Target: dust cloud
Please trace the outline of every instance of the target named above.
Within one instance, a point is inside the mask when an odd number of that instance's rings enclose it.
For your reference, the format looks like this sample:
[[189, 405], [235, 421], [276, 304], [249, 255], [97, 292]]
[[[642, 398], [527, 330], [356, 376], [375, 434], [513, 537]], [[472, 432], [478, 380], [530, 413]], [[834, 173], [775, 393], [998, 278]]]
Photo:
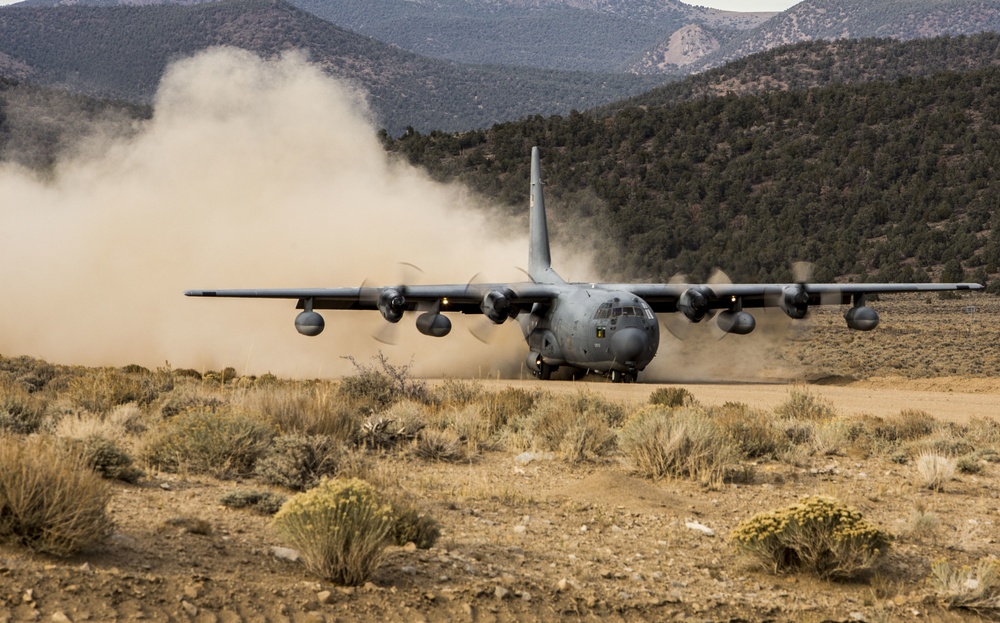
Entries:
[[[431, 282], [464, 283], [470, 279], [522, 281], [527, 257], [527, 232], [510, 235], [511, 223], [500, 229], [475, 204], [485, 201], [460, 186], [436, 184], [418, 170], [389, 158], [379, 144], [363, 94], [325, 74], [294, 53], [270, 62], [234, 49], [215, 49], [173, 64], [161, 81], [153, 117], [130, 139], [91, 140], [44, 180], [10, 165], [0, 169], [0, 353], [9, 356], [25, 354], [65, 364], [165, 366], [213, 370], [232, 365], [241, 373], [272, 373], [296, 377], [332, 377], [352, 371], [346, 355], [365, 361], [381, 349], [394, 364], [413, 362], [416, 374], [479, 377], [518, 374], [525, 350], [518, 328], [512, 322], [493, 329], [498, 339], [485, 346], [467, 332], [477, 318], [456, 318], [452, 335], [439, 339], [419, 335], [408, 316], [399, 324], [397, 346], [381, 345], [370, 337], [386, 324], [377, 312], [326, 312], [327, 330], [317, 338], [302, 337], [294, 330], [294, 301], [186, 298], [185, 289], [319, 287]], [[419, 279], [401, 273], [399, 261], [421, 267]]]

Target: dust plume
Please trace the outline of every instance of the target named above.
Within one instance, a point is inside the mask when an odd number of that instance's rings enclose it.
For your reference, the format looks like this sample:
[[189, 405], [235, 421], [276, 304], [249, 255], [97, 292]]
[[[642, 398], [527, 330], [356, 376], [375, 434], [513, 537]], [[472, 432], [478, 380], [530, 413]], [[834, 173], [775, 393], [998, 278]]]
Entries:
[[486, 346], [467, 334], [473, 319], [454, 317], [453, 334], [441, 340], [420, 335], [407, 317], [399, 324], [399, 345], [387, 347], [369, 337], [385, 323], [377, 312], [326, 312], [327, 330], [317, 338], [302, 337], [293, 329], [294, 301], [212, 300], [184, 298], [184, 289], [314, 287], [393, 284], [403, 279], [398, 262], [410, 262], [424, 270], [418, 282], [464, 283], [480, 271], [479, 279], [522, 281], [527, 255], [526, 233], [501, 231], [471, 204], [484, 201], [459, 186], [434, 183], [420, 171], [388, 157], [377, 140], [363, 95], [291, 53], [271, 62], [234, 49], [214, 49], [172, 65], [161, 82], [152, 119], [131, 139], [90, 140], [87, 148], [58, 163], [53, 176], [45, 181], [11, 165], [0, 169], [0, 319], [0, 354], [24, 354], [70, 364], [171, 366], [210, 370], [232, 365], [239, 371], [304, 377], [341, 375], [353, 369], [341, 356], [352, 355], [362, 362], [382, 349], [397, 365], [413, 360], [417, 374], [473, 377], [518, 372], [525, 350], [518, 328], [510, 323], [494, 329], [500, 339]]

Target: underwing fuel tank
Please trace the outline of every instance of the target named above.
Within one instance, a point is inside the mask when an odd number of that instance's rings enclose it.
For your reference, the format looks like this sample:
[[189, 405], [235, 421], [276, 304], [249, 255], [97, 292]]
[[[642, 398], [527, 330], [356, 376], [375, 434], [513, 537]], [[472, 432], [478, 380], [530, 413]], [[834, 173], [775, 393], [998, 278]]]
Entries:
[[880, 320], [878, 314], [873, 308], [866, 306], [855, 306], [846, 312], [844, 316], [848, 327], [855, 330], [864, 331], [869, 331], [875, 329], [878, 325]]

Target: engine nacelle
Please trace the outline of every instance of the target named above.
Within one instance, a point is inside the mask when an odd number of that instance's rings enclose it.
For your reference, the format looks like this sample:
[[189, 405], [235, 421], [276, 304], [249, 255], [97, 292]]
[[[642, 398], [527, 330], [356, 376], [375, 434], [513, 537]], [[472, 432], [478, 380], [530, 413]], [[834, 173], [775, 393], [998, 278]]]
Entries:
[[511, 293], [492, 290], [485, 295], [480, 307], [484, 315], [494, 324], [502, 324], [510, 317], [516, 314], [516, 310], [513, 309], [509, 297]]
[[417, 317], [416, 325], [419, 332], [425, 335], [436, 337], [443, 337], [449, 334], [453, 325], [450, 320], [442, 314], [433, 312], [426, 312]]
[[708, 300], [704, 292], [698, 288], [690, 288], [679, 296], [677, 304], [678, 309], [690, 322], [697, 323], [703, 320], [709, 311], [709, 305]]
[[379, 297], [377, 305], [379, 310], [386, 321], [393, 323], [399, 322], [402, 317], [405, 310], [406, 302], [405, 298], [401, 292], [394, 288], [386, 288], [381, 291]]
[[725, 332], [740, 335], [746, 335], [750, 333], [755, 329], [756, 323], [755, 318], [750, 314], [744, 311], [735, 311], [727, 310], [720, 313], [717, 318], [717, 323], [720, 329]]
[[809, 296], [802, 284], [792, 286], [788, 286], [784, 288], [780, 302], [781, 309], [791, 318], [796, 319], [804, 319], [808, 312]]
[[879, 317], [877, 313], [873, 308], [861, 305], [853, 307], [845, 313], [845, 319], [849, 328], [861, 331], [870, 331], [877, 327], [879, 323]]
[[325, 329], [325, 322], [323, 318], [320, 314], [313, 311], [303, 311], [296, 316], [295, 321], [295, 328], [300, 334], [312, 337], [318, 336]]
[[541, 353], [534, 351], [528, 353], [526, 360], [526, 365], [529, 370], [536, 373], [540, 372], [543, 361]]

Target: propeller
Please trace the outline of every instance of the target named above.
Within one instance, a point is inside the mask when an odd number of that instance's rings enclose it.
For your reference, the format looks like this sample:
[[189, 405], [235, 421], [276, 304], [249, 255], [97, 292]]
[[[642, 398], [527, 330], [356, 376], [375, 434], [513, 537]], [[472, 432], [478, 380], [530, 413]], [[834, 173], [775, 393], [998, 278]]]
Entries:
[[[678, 303], [679, 313], [665, 315], [661, 316], [663, 325], [673, 336], [682, 341], [688, 339], [694, 330], [694, 325], [700, 324], [704, 321], [711, 321], [720, 310], [708, 308], [712, 285], [728, 285], [733, 282], [726, 273], [719, 267], [713, 267], [705, 284], [693, 284], [692, 288], [684, 292]], [[709, 327], [710, 334], [716, 339], [720, 339], [726, 335], [714, 322], [705, 322]], [[668, 280], [668, 284], [688, 284], [686, 275], [682, 273], [677, 273]]]
[[[407, 262], [398, 262], [397, 267], [400, 285], [394, 287], [366, 288], [367, 278], [362, 285], [362, 301], [379, 306], [381, 311], [382, 305], [387, 305], [390, 311], [398, 302], [393, 300], [395, 296], [400, 297], [398, 304], [405, 305], [406, 286], [416, 280], [424, 271], [414, 264]], [[372, 338], [385, 345], [396, 345], [399, 340], [399, 322], [404, 312], [400, 310], [395, 321], [383, 311], [387, 322], [372, 334]]]

